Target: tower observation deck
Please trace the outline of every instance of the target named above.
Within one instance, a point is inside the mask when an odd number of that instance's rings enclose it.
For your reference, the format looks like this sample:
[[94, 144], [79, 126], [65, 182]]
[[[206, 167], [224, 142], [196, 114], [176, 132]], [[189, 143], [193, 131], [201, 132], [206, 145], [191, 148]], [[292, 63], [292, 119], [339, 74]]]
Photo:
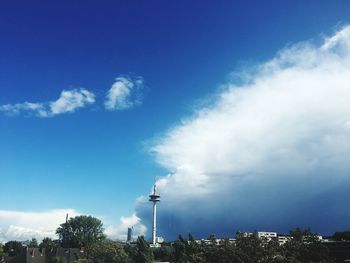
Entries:
[[152, 234], [152, 245], [156, 246], [156, 211], [156, 205], [160, 200], [160, 195], [156, 193], [156, 186], [154, 183], [153, 192], [150, 196], [149, 194], [149, 201], [152, 202], [153, 202], [153, 217]]

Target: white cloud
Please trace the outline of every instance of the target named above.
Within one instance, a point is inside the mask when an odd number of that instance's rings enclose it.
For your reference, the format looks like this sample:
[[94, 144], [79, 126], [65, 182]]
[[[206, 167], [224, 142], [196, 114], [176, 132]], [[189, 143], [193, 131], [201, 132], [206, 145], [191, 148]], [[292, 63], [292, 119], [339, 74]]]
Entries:
[[107, 93], [105, 103], [105, 108], [108, 110], [124, 110], [132, 108], [142, 103], [142, 99], [143, 79], [142, 77], [132, 78], [122, 76], [124, 77], [118, 77], [115, 82]]
[[95, 101], [95, 95], [91, 92], [90, 92], [85, 89], [81, 89], [77, 90], [76, 89], [67, 91], [66, 90], [62, 91], [59, 99], [53, 102], [50, 102], [50, 110], [52, 114], [53, 115], [65, 113], [70, 112], [74, 112], [76, 109], [81, 108], [88, 104], [93, 104]]
[[[36, 212], [30, 211], [22, 211], [0, 210], [0, 244], [12, 240], [24, 241], [34, 238], [40, 241], [45, 237], [49, 237], [56, 240], [58, 237], [55, 232], [59, 225], [65, 222], [67, 212], [70, 217], [74, 217], [82, 214], [74, 209], [54, 209], [56, 210], [40, 211]], [[144, 235], [146, 231], [146, 227], [140, 222], [140, 219], [134, 214], [129, 217], [121, 217], [118, 225], [111, 224], [107, 225], [104, 224], [105, 232], [108, 238], [125, 241], [127, 236], [127, 231], [129, 227], [133, 227], [133, 237], [135, 238], [140, 235]], [[98, 215], [97, 218], [101, 218]]]
[[133, 238], [137, 238], [136, 237], [141, 235], [145, 235], [146, 229], [146, 228], [141, 222], [140, 218], [136, 216], [136, 214], [131, 215], [133, 216], [127, 217], [121, 217], [120, 220], [120, 224], [116, 226], [112, 225], [108, 226], [105, 230], [106, 235], [110, 238], [118, 240], [125, 241], [127, 238], [127, 232], [128, 228], [132, 228], [133, 230]]
[[95, 95], [91, 92], [85, 89], [81, 88], [82, 89], [64, 90], [62, 91], [59, 98], [55, 101], [48, 102], [42, 103], [34, 103], [28, 102], [13, 104], [0, 105], [0, 112], [10, 115], [17, 115], [23, 113], [27, 115], [34, 115], [40, 117], [51, 117], [59, 114], [73, 112], [78, 109], [86, 106], [95, 102]]
[[[350, 166], [350, 44], [350, 27], [346, 26], [333, 36], [324, 40], [322, 46], [315, 46], [307, 42], [297, 44], [278, 53], [275, 58], [259, 66], [257, 71], [245, 80], [244, 84], [228, 83], [226, 89], [220, 93], [214, 104], [200, 109], [191, 117], [187, 118], [160, 138], [151, 150], [155, 154], [157, 162], [174, 173], [158, 181], [158, 188], [163, 198], [158, 210], [160, 235], [175, 237], [180, 232], [194, 232], [200, 235], [208, 235], [212, 232], [225, 235], [232, 234], [237, 228], [262, 229], [284, 231], [296, 226], [311, 227], [316, 230], [329, 232], [349, 228], [350, 206], [348, 201], [350, 197], [350, 179], [348, 173]], [[150, 222], [150, 207], [139, 200], [136, 214], [146, 222]]]
[[55, 231], [59, 225], [65, 222], [67, 212], [71, 218], [80, 214], [75, 209], [59, 209], [57, 210], [53, 210], [38, 212], [8, 211], [10, 210], [0, 210], [0, 242], [3, 242], [11, 240], [15, 240], [22, 241], [28, 240], [34, 237], [40, 240], [45, 237], [56, 238]]

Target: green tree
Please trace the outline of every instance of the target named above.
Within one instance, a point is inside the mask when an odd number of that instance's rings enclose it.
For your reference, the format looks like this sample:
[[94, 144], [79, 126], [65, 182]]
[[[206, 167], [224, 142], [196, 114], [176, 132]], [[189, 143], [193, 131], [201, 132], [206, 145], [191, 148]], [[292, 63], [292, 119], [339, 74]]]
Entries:
[[33, 238], [29, 241], [28, 246], [28, 247], [33, 248], [37, 248], [38, 246], [38, 242], [36, 238]]
[[313, 242], [318, 241], [318, 238], [316, 234], [313, 234], [309, 228], [307, 229], [300, 229], [299, 227], [289, 231], [290, 235], [293, 239], [294, 240], [298, 242]]
[[205, 262], [204, 257], [204, 253], [203, 248], [199, 242], [198, 244], [194, 237], [191, 233], [189, 233], [189, 237], [186, 248], [186, 252], [189, 262], [199, 263], [201, 262]]
[[57, 245], [51, 238], [47, 237], [45, 237], [39, 245], [40, 250], [41, 249], [45, 249], [47, 251], [52, 251], [56, 246], [57, 248]]
[[92, 245], [89, 259], [93, 262], [96, 263], [126, 263], [131, 262], [127, 253], [126, 253], [122, 244], [109, 240], [102, 240]]
[[4, 246], [4, 252], [8, 255], [12, 257], [12, 256], [16, 256], [20, 254], [23, 248], [23, 246], [21, 242], [15, 241], [8, 241]]
[[70, 218], [67, 222], [60, 225], [60, 227], [56, 231], [57, 235], [58, 234], [61, 245], [66, 248], [71, 247], [79, 248], [80, 247], [85, 247], [87, 252], [89, 252], [90, 247], [95, 243], [101, 240], [105, 239], [105, 235], [103, 233], [103, 226], [102, 222], [98, 219], [94, 217], [90, 216], [75, 216], [77, 217]]
[[87, 259], [80, 259], [73, 261], [73, 263], [89, 263], [91, 262]]
[[66, 259], [64, 258], [56, 257], [52, 259], [52, 263], [66, 263]]
[[0, 259], [4, 256], [5, 252], [4, 253], [4, 248], [3, 244], [0, 243]]
[[253, 263], [261, 261], [263, 257], [264, 252], [263, 243], [261, 239], [259, 239], [256, 233], [246, 236], [245, 235], [241, 233], [237, 233], [236, 238], [236, 246], [240, 251], [240, 255], [243, 261], [248, 263], [252, 262]]
[[283, 255], [285, 259], [285, 262], [301, 262], [305, 263], [314, 262], [333, 262], [329, 256], [329, 252], [327, 248], [320, 242], [316, 234], [314, 234], [308, 229], [303, 230], [299, 228], [290, 231], [290, 233], [293, 238], [291, 241], [283, 245]]
[[338, 241], [350, 241], [350, 231], [344, 231], [342, 232], [335, 232], [332, 237], [333, 240]]
[[184, 239], [180, 234], [179, 236], [179, 240], [174, 243], [174, 257], [176, 262], [184, 263], [187, 262], [197, 262], [195, 263], [205, 262], [205, 257], [204, 248], [201, 244], [197, 242], [191, 233], [189, 233], [189, 237], [188, 240]]
[[169, 243], [162, 243], [161, 247], [159, 248], [154, 248], [153, 250], [154, 258], [156, 261], [167, 262], [172, 262], [175, 260], [174, 257], [174, 250], [173, 246]]
[[136, 243], [136, 255], [135, 262], [138, 263], [149, 263], [153, 262], [153, 254], [149, 244], [145, 239], [144, 236], [139, 236]]
[[174, 249], [174, 254], [175, 262], [182, 263], [188, 262], [188, 258], [186, 252], [187, 241], [180, 235], [179, 236], [179, 240], [175, 241], [173, 245]]
[[218, 245], [211, 242], [208, 244], [203, 244], [205, 247], [205, 254], [206, 262], [210, 262], [231, 263], [245, 263], [244, 259], [246, 255], [239, 249], [235, 246], [235, 244], [228, 239], [223, 239]]

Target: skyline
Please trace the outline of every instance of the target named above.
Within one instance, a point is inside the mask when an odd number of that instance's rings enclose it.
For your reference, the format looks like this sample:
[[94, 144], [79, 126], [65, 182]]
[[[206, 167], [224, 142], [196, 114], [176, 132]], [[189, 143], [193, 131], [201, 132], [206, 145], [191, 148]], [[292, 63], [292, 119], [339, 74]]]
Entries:
[[270, 1], [266, 3], [233, 1], [190, 3], [183, 1], [164, 3], [160, 1], [118, 3], [110, 0], [103, 3], [62, 1], [50, 3], [14, 1], [3, 3], [0, 12], [0, 29], [2, 33], [0, 71], [0, 173], [1, 177], [0, 240], [50, 236], [66, 215], [89, 214], [102, 219], [110, 238], [126, 238], [127, 228], [133, 224], [135, 234], [145, 234], [150, 238], [152, 209], [146, 197], [151, 192], [154, 178], [162, 198], [158, 211], [157, 230], [160, 236], [171, 239], [181, 233], [192, 232], [196, 236], [207, 236], [214, 231], [219, 235], [234, 233], [236, 229], [286, 231], [295, 227], [308, 227], [327, 234], [348, 227], [345, 220], [350, 218], [345, 200], [349, 197], [349, 177], [345, 174], [349, 167], [349, 123], [350, 109], [346, 102], [350, 99], [349, 79], [350, 33], [350, 5], [347, 1], [321, 2]]

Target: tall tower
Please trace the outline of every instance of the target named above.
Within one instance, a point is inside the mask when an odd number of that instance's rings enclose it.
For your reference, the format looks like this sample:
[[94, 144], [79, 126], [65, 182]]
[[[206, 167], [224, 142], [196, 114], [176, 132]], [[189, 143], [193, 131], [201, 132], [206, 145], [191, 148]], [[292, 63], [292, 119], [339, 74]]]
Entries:
[[153, 202], [153, 219], [152, 236], [152, 244], [155, 245], [156, 245], [156, 205], [160, 200], [160, 195], [156, 193], [156, 184], [154, 184], [153, 192], [150, 196], [149, 194], [149, 201], [152, 202]]

